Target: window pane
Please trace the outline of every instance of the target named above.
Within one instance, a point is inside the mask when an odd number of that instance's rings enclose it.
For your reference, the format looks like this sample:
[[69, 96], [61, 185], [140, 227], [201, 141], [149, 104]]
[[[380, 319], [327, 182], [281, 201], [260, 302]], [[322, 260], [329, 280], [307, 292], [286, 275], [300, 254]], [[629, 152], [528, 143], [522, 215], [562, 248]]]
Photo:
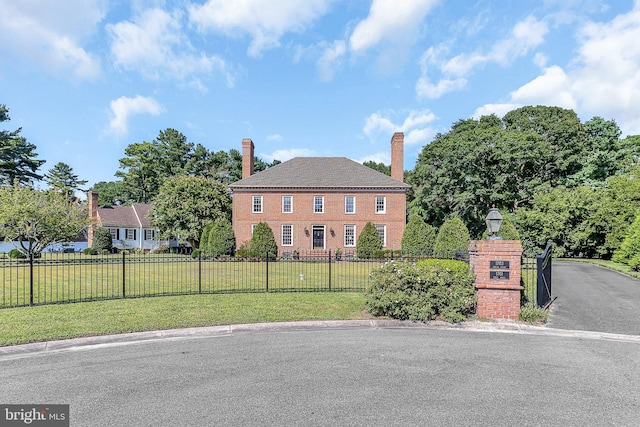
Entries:
[[282, 201], [282, 212], [285, 213], [291, 213], [292, 211], [292, 196], [283, 196]]
[[288, 224], [284, 224], [286, 225], [282, 225], [282, 245], [285, 246], [292, 246], [292, 225]]
[[377, 225], [375, 226], [380, 236], [383, 247], [387, 246], [386, 245], [385, 236], [385, 225]]
[[135, 229], [127, 229], [126, 232], [126, 239], [129, 240], [135, 240]]
[[385, 204], [385, 197], [383, 196], [376, 196], [375, 203], [375, 212], [378, 213], [385, 213], [386, 209]]
[[253, 196], [253, 213], [262, 213], [262, 196]]
[[118, 240], [117, 231], [117, 229], [115, 228], [109, 228], [110, 234], [111, 234], [112, 240]]
[[344, 245], [347, 246], [355, 246], [355, 225], [345, 225], [345, 235], [344, 240], [345, 238]]
[[345, 213], [355, 213], [355, 196], [346, 196], [345, 199]]
[[323, 213], [323, 196], [314, 196], [314, 213]]

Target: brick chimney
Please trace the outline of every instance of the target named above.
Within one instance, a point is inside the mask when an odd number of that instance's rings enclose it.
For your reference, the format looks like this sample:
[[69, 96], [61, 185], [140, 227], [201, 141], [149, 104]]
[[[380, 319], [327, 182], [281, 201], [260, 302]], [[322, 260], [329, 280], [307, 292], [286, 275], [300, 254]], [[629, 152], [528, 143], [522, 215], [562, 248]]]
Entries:
[[254, 174], [254, 144], [251, 139], [246, 138], [242, 140], [242, 179], [246, 178]]
[[393, 134], [391, 141], [391, 177], [398, 181], [403, 182], [404, 176], [404, 158], [403, 154], [404, 136], [404, 132], [397, 132]]
[[89, 226], [87, 234], [88, 242], [88, 247], [92, 247], [94, 234], [97, 224], [98, 214], [97, 216], [98, 202], [98, 193], [94, 191], [90, 190], [87, 195], [89, 218], [91, 222]]

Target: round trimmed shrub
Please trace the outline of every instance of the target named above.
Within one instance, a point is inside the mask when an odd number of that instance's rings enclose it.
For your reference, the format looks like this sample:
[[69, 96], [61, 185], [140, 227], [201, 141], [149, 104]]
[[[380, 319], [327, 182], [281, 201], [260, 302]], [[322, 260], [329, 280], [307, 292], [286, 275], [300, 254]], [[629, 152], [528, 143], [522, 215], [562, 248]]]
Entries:
[[445, 221], [439, 230], [434, 245], [434, 256], [441, 258], [453, 258], [456, 252], [468, 252], [470, 241], [470, 235], [468, 229], [459, 217], [454, 217]]
[[249, 242], [249, 246], [248, 248], [251, 255], [263, 259], [268, 255], [270, 257], [276, 257], [278, 249], [275, 240], [273, 232], [267, 223], [261, 222], [254, 227], [252, 238]]
[[10, 259], [24, 259], [28, 256], [21, 251], [15, 248], [9, 251], [8, 254], [7, 254]]
[[403, 254], [412, 255], [424, 255], [432, 253], [436, 236], [435, 228], [430, 225], [425, 223], [423, 219], [418, 215], [411, 215], [403, 234], [401, 244]]
[[207, 244], [206, 248], [203, 248], [207, 254], [217, 257], [225, 255], [233, 255], [234, 250], [236, 243], [235, 236], [231, 222], [226, 217], [215, 221], [211, 225], [207, 239]]
[[112, 236], [108, 228], [100, 227], [94, 233], [92, 248], [98, 252], [102, 252], [106, 251], [111, 252], [113, 248]]
[[373, 223], [368, 222], [361, 232], [357, 240], [356, 251], [358, 258], [367, 259], [371, 259], [377, 251], [382, 251], [382, 241], [378, 232]]

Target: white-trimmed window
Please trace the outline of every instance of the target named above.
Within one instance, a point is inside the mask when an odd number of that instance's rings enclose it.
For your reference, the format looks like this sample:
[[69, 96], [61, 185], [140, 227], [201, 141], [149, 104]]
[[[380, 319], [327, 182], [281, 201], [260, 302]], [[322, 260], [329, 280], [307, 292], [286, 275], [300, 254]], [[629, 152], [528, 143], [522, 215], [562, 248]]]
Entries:
[[375, 213], [378, 214], [382, 214], [386, 213], [386, 197], [384, 196], [376, 196], [375, 199]]
[[252, 237], [253, 235], [254, 230], [257, 225], [258, 224], [252, 224], [251, 227], [251, 233]]
[[285, 213], [291, 213], [293, 212], [293, 208], [292, 204], [293, 204], [292, 196], [282, 196], [282, 212]]
[[262, 213], [263, 211], [263, 200], [262, 196], [253, 196], [252, 199], [252, 212], [255, 213]]
[[144, 239], [147, 240], [154, 240], [155, 236], [155, 230], [151, 229], [145, 229], [144, 232]]
[[380, 236], [383, 248], [384, 247], [386, 247], [386, 226], [384, 225], [375, 225], [376, 229], [378, 232]]
[[282, 246], [291, 246], [293, 245], [292, 238], [292, 228], [293, 228], [291, 224], [283, 224], [282, 227]]
[[109, 228], [109, 231], [111, 235], [113, 241], [118, 240], [119, 240], [119, 229], [117, 228]]
[[324, 213], [324, 197], [322, 196], [314, 196], [314, 213]]
[[355, 196], [345, 196], [345, 213], [350, 214], [355, 214], [356, 210], [355, 200]]
[[126, 230], [126, 239], [129, 240], [136, 240], [136, 229], [133, 229], [129, 228], [127, 229]]
[[354, 225], [345, 225], [344, 228], [344, 246], [347, 247], [352, 247], [356, 246], [356, 237], [355, 239], [356, 231], [356, 226]]

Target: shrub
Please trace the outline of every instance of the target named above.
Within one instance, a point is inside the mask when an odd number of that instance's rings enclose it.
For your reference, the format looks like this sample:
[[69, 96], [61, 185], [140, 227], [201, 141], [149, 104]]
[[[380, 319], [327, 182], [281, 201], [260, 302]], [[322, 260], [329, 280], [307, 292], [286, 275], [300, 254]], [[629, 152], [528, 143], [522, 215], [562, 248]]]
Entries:
[[371, 259], [376, 251], [382, 250], [382, 241], [378, 232], [372, 222], [368, 222], [361, 232], [357, 240], [356, 249], [358, 258]]
[[103, 252], [105, 250], [111, 252], [113, 248], [112, 236], [108, 228], [101, 227], [95, 230], [93, 241], [92, 248], [99, 252]]
[[409, 221], [404, 231], [401, 244], [403, 253], [410, 255], [420, 255], [432, 253], [435, 241], [436, 235], [435, 229], [430, 225], [425, 223], [423, 219], [418, 215], [411, 215]]
[[191, 256], [194, 259], [199, 258], [202, 253], [201, 249], [196, 249], [192, 251]]
[[209, 230], [209, 234], [207, 239], [208, 245], [204, 248], [207, 254], [217, 257], [225, 255], [232, 255], [236, 244], [235, 237], [231, 222], [225, 218], [214, 221]]
[[87, 248], [82, 251], [84, 253], [82, 254], [91, 255], [97, 255], [98, 253], [97, 249], [96, 249], [92, 247], [91, 248]]
[[208, 255], [209, 247], [209, 241], [210, 231], [213, 226], [213, 223], [208, 223], [204, 228], [201, 234], [199, 243], [199, 247], [203, 253]]
[[365, 292], [365, 299], [368, 311], [375, 316], [387, 316], [403, 320], [426, 321], [438, 318], [450, 322], [458, 322], [463, 320], [473, 311], [476, 301], [475, 289], [473, 285], [474, 278], [467, 263], [450, 260], [444, 263], [431, 260], [427, 263], [390, 262], [371, 272], [371, 281]]
[[275, 257], [278, 251], [273, 232], [267, 223], [261, 222], [254, 227], [252, 238], [249, 242], [249, 251], [251, 255], [264, 259], [267, 254], [271, 257]]
[[170, 249], [168, 245], [162, 245], [157, 248], [152, 250], [152, 253], [157, 254], [163, 254], [170, 253]]
[[459, 217], [454, 217], [445, 221], [439, 230], [434, 245], [434, 254], [439, 257], [446, 258], [452, 258], [455, 254], [455, 252], [468, 252], [470, 241], [470, 235], [467, 228]]
[[26, 255], [21, 251], [15, 248], [13, 249], [11, 249], [8, 253], [8, 257], [11, 259], [23, 259], [27, 258], [27, 255]]
[[631, 268], [638, 269], [631, 264], [638, 264], [637, 260], [633, 260], [640, 255], [640, 215], [638, 215], [629, 227], [619, 248], [615, 251], [612, 259], [613, 261], [623, 263], [629, 265]]
[[547, 322], [549, 317], [549, 311], [538, 307], [532, 302], [527, 302], [521, 309], [519, 315], [519, 320], [529, 323], [536, 324], [542, 324]]

